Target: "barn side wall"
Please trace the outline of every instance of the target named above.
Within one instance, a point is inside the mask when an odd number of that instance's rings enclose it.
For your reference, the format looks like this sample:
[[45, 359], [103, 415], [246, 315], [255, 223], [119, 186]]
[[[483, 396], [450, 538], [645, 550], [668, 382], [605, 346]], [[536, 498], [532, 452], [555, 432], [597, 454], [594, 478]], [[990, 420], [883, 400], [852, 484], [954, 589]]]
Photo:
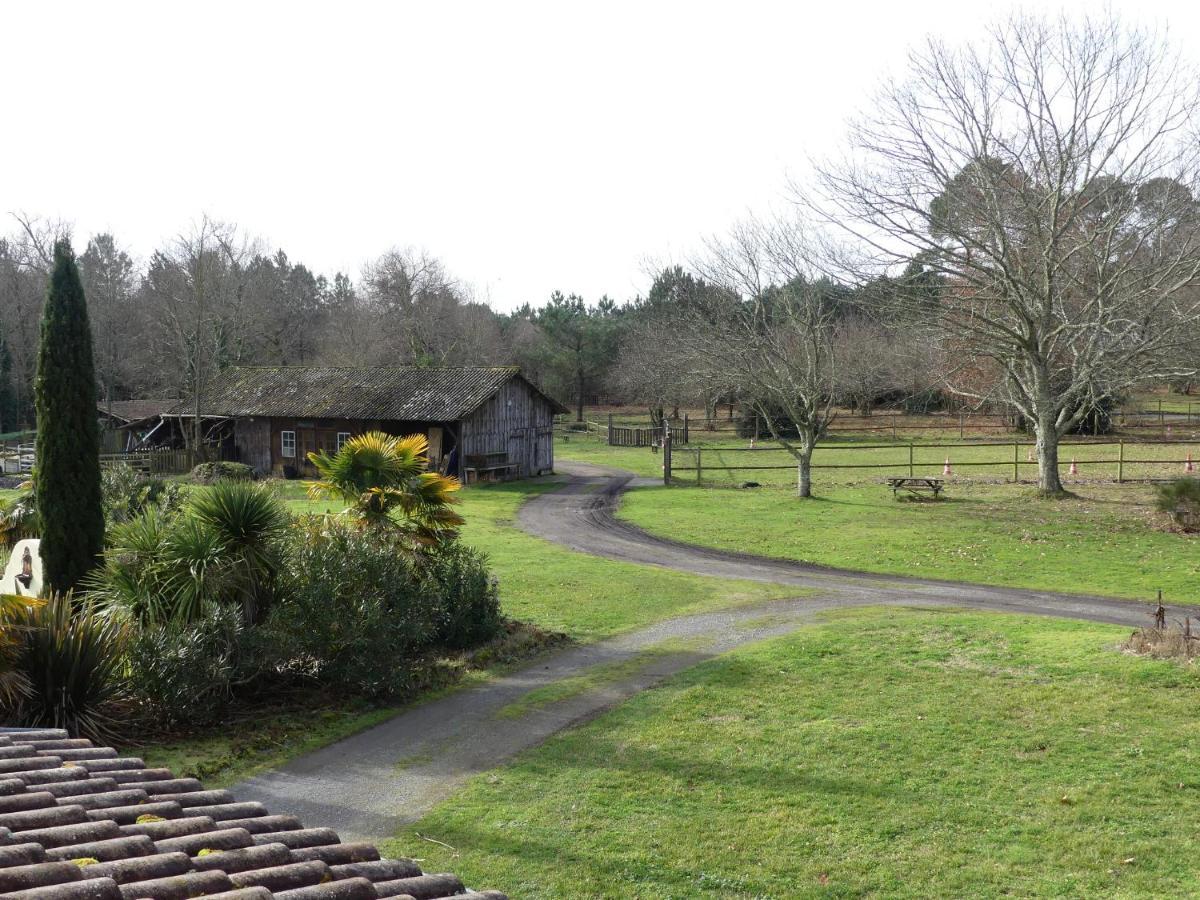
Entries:
[[554, 408], [522, 378], [512, 378], [494, 396], [462, 423], [462, 465], [470, 466], [469, 457], [505, 453], [509, 462], [521, 466], [515, 474], [524, 478], [553, 471], [553, 426]]
[[239, 461], [248, 465], [260, 474], [269, 474], [272, 470], [271, 438], [272, 434], [270, 418], [245, 418], [236, 421], [234, 431], [234, 443]]

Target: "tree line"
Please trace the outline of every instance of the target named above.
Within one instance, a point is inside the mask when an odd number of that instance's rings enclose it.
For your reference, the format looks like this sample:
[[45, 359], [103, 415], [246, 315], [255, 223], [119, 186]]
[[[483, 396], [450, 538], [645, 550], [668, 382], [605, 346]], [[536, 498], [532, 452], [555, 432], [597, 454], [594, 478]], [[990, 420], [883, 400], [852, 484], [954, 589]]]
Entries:
[[[642, 404], [656, 420], [680, 404], [702, 405], [711, 419], [721, 403], [754, 415], [797, 459], [801, 496], [810, 494], [809, 460], [838, 409], [890, 401], [920, 408], [943, 401], [1003, 410], [1035, 436], [1041, 489], [1059, 493], [1058, 446], [1063, 435], [1099, 422], [1137, 387], [1171, 380], [1189, 386], [1200, 365], [1200, 76], [1164, 37], [1106, 19], [1066, 20], [1018, 14], [990, 29], [986, 39], [955, 47], [933, 40], [911, 52], [907, 73], [882, 84], [866, 112], [851, 120], [843, 149], [790, 190], [784, 213], [745, 220], [706, 242], [687, 264], [661, 267], [645, 295], [620, 301], [560, 293], [504, 314], [476, 301], [436, 258], [416, 251], [392, 250], [365, 267], [356, 280], [342, 273], [326, 278], [222, 223], [204, 219], [138, 266], [111, 235], [94, 237], [78, 260], [92, 313], [100, 397], [198, 397], [212, 373], [234, 364], [517, 364], [582, 417], [585, 402], [601, 399]], [[16, 231], [0, 244], [0, 427], [28, 419], [36, 316], [51, 247], [62, 226], [18, 218]]]

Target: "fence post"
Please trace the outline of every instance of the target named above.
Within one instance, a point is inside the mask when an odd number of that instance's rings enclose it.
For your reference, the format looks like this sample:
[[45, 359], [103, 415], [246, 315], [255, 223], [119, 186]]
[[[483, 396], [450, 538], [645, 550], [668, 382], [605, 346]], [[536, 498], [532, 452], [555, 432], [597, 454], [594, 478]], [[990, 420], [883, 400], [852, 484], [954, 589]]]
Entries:
[[701, 447], [696, 447], [696, 479], [697, 485], [700, 485], [702, 478], [702, 460], [701, 456], [702, 452]]
[[893, 437], [893, 441], [898, 440], [897, 427], [897, 417], [896, 413], [893, 413], [892, 417]]
[[689, 444], [689, 414], [685, 411], [683, 418], [683, 444]]
[[663, 462], [664, 484], [671, 485], [672, 442], [669, 426], [664, 423], [663, 432]]
[[914, 477], [914, 447], [911, 441], [908, 446], [909, 466], [909, 477]]
[[1014, 483], [1019, 483], [1019, 445], [1018, 441], [1014, 440], [1013, 445], [1014, 452], [1013, 461], [1013, 479]]
[[1124, 440], [1119, 440], [1118, 461], [1117, 482], [1122, 484], [1123, 480], [1124, 447]]
[[960, 412], [959, 417], [959, 435], [961, 441], [964, 437], [964, 414]]
[[607, 442], [609, 446], [613, 446], [613, 424], [614, 418], [613, 413], [609, 412], [608, 417]]

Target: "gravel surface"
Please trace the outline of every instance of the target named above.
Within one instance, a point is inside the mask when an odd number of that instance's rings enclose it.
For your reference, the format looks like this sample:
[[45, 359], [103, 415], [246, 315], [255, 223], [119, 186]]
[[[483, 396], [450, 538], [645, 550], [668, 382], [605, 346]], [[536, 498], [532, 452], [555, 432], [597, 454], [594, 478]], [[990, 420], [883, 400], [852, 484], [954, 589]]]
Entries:
[[[234, 788], [239, 800], [254, 800], [299, 816], [305, 822], [335, 828], [345, 840], [389, 838], [400, 825], [417, 820], [471, 776], [500, 765], [558, 731], [588, 719], [677, 672], [736, 647], [793, 631], [826, 609], [863, 605], [956, 606], [1139, 626], [1149, 622], [1152, 606], [1130, 601], [840, 571], [689, 546], [652, 536], [613, 517], [622, 493], [634, 479], [627, 472], [577, 464], [559, 465], [566, 477], [560, 490], [533, 498], [521, 508], [517, 521], [526, 531], [581, 552], [705, 575], [789, 584], [818, 591], [817, 595], [677, 618], [595, 644], [566, 650], [507, 676], [424, 703], [376, 727], [296, 759], [281, 768], [250, 779]], [[680, 648], [641, 657], [646, 661], [575, 695], [510, 718], [497, 713], [530, 691], [585, 672], [595, 666], [627, 661], [668, 640]]]

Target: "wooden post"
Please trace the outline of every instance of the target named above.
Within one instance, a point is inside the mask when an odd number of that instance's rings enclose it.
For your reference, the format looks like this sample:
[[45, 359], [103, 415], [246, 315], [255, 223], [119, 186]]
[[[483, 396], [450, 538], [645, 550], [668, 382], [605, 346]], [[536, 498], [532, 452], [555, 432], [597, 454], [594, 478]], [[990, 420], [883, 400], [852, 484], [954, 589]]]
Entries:
[[1117, 482], [1122, 484], [1123, 480], [1124, 447], [1124, 440], [1119, 441], [1118, 459]]
[[754, 427], [754, 435], [756, 443], [760, 437], [760, 432], [759, 415], [755, 412]]
[[897, 416], [895, 412], [892, 416], [893, 436], [893, 441], [898, 440], [897, 429]]
[[1160, 431], [1165, 437], [1165, 420], [1162, 405], [1162, 400], [1158, 399], [1158, 410], [1160, 422]]
[[1019, 483], [1019, 442], [1014, 440], [1013, 445], [1014, 449], [1013, 464], [1013, 479], [1014, 483]]
[[909, 477], [914, 477], [914, 447], [911, 441], [908, 446], [909, 466]]
[[689, 414], [685, 411], [683, 418], [683, 444], [689, 444]]
[[960, 411], [959, 418], [959, 435], [961, 441], [964, 437], [964, 414]]
[[702, 460], [701, 456], [702, 452], [701, 448], [697, 447], [695, 451], [696, 455], [696, 481], [698, 486], [702, 480]]
[[664, 422], [663, 431], [663, 462], [664, 484], [671, 485], [672, 442], [669, 426]]
[[614, 438], [613, 431], [613, 425], [614, 417], [611, 411], [608, 415], [607, 444], [612, 447]]

